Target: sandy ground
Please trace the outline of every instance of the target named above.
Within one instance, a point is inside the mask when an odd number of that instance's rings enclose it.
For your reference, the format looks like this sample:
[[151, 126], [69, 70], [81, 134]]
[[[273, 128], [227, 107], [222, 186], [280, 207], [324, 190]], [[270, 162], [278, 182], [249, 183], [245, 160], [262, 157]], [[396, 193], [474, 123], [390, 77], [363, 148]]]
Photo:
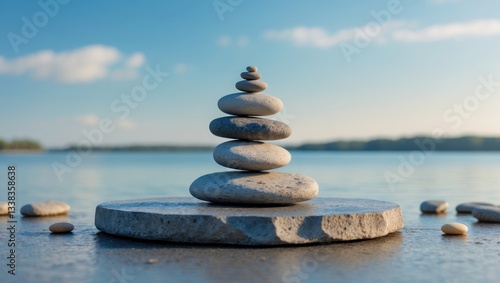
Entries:
[[[40, 218], [29, 218], [17, 217], [15, 237], [16, 243], [15, 252], [16, 258], [15, 275], [8, 274], [10, 249], [7, 245], [10, 235], [7, 217], [0, 217], [1, 238], [0, 243], [1, 267], [0, 282], [229, 282], [442, 282], [498, 282], [500, 275], [500, 224], [479, 224], [471, 215], [458, 215], [453, 212], [439, 216], [422, 215], [415, 211], [408, 213], [404, 211], [405, 227], [400, 231], [378, 239], [323, 245], [313, 245], [289, 247], [270, 247], [264, 248], [233, 246], [187, 245], [157, 242], [148, 242], [112, 236], [99, 232], [93, 224], [93, 214], [71, 213], [67, 216]], [[447, 222], [460, 222], [469, 226], [468, 236], [443, 236], [440, 227]], [[55, 235], [47, 231], [51, 223], [69, 221], [75, 225], [74, 233]]]

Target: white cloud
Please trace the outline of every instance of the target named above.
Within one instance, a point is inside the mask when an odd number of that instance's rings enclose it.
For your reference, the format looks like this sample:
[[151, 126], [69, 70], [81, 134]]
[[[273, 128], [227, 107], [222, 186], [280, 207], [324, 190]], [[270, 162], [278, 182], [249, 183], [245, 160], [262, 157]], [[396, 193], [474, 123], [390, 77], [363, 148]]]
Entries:
[[265, 38], [273, 40], [286, 41], [290, 41], [298, 45], [322, 48], [327, 48], [338, 44], [343, 41], [346, 41], [350, 39], [354, 36], [353, 30], [342, 30], [334, 34], [329, 34], [325, 29], [318, 27], [309, 28], [307, 27], [297, 27], [295, 28], [282, 30], [280, 31], [272, 30], [265, 32]]
[[500, 35], [500, 20], [493, 19], [491, 20], [480, 20], [463, 23], [455, 23], [440, 25], [435, 25], [424, 29], [416, 30], [398, 30], [394, 32], [393, 37], [397, 41], [415, 42], [436, 41], [441, 40], [462, 38], [472, 36], [484, 36], [482, 37]]
[[378, 25], [372, 22], [362, 27], [344, 29], [331, 33], [325, 29], [320, 27], [299, 27], [282, 30], [271, 30], [264, 33], [264, 37], [270, 40], [287, 41], [299, 46], [304, 46], [324, 49], [333, 47], [345, 42], [353, 41], [357, 38], [368, 38], [380, 44], [386, 43], [388, 39], [407, 42], [420, 42], [453, 39], [475, 36], [481, 36], [483, 37], [500, 35], [500, 20], [494, 19], [486, 20], [488, 19], [462, 23], [453, 23], [441, 25], [436, 25], [422, 29], [417, 29], [415, 23], [406, 21], [394, 20], [384, 26]]
[[224, 36], [220, 36], [217, 40], [217, 45], [224, 47], [234, 46], [241, 47], [245, 47], [250, 43], [250, 39], [246, 36], [231, 37], [226, 35], [222, 35]]
[[94, 127], [92, 126], [97, 126], [99, 122], [99, 117], [93, 114], [87, 114], [89, 115], [79, 116], [75, 117], [74, 120], [85, 126]]
[[182, 63], [177, 63], [179, 64], [176, 64], [174, 68], [174, 72], [177, 74], [181, 74], [186, 72], [188, 70], [188, 66], [186, 64]]
[[125, 63], [126, 68], [127, 67], [134, 68], [141, 67], [145, 62], [145, 57], [142, 53], [138, 52], [132, 54], [129, 58]]
[[121, 68], [115, 70], [111, 73], [111, 77], [116, 80], [127, 79], [138, 77], [139, 74], [138, 69], [139, 68], [145, 63], [145, 57], [142, 53], [138, 52], [137, 52], [133, 54], [126, 60]]
[[382, 25], [375, 22], [372, 22], [362, 27], [358, 27], [343, 29], [333, 33], [329, 32], [323, 28], [319, 27], [299, 27], [277, 31], [275, 30], [270, 30], [264, 33], [264, 37], [269, 40], [290, 41], [297, 45], [318, 48], [329, 48], [338, 45], [343, 42], [351, 41], [361, 34], [376, 40], [380, 43], [385, 42], [384, 36], [388, 31], [406, 24], [404, 22], [394, 20], [388, 24]]
[[[51, 79], [65, 83], [87, 83], [110, 77], [117, 79], [122, 79], [135, 77], [138, 75], [137, 69], [144, 64], [145, 59], [143, 53], [135, 53], [128, 57], [124, 56], [120, 51], [113, 47], [98, 45], [90, 45], [75, 50], [56, 53], [52, 50], [46, 50], [8, 60], [0, 55], [0, 75], [22, 75], [27, 74], [36, 79]], [[118, 64], [118, 68], [112, 71], [112, 68]]]

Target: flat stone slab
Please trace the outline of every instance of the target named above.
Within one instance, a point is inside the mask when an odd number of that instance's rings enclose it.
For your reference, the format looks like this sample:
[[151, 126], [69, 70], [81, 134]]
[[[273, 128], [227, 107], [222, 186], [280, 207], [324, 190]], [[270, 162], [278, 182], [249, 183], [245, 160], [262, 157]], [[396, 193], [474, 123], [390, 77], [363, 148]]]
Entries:
[[157, 198], [109, 202], [98, 205], [96, 209], [95, 224], [100, 231], [115, 235], [147, 240], [156, 240], [187, 243], [254, 245], [284, 245], [335, 242], [377, 238], [399, 230], [404, 226], [401, 208], [396, 203], [364, 199], [330, 198], [319, 198], [303, 203], [286, 206], [261, 207], [230, 205], [221, 205], [204, 202], [190, 198]]

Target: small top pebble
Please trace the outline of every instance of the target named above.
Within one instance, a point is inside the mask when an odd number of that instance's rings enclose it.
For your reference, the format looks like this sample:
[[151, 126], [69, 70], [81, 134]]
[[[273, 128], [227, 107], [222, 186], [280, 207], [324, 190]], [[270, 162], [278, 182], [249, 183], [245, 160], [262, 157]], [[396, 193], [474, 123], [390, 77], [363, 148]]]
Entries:
[[249, 72], [257, 72], [258, 70], [259, 69], [255, 66], [249, 66], [245, 69]]
[[74, 225], [70, 223], [64, 222], [58, 222], [60, 223], [55, 223], [50, 226], [49, 229], [52, 233], [67, 233], [71, 232], [74, 228]]
[[449, 206], [448, 202], [440, 200], [429, 200], [421, 203], [420, 208], [420, 210], [424, 213], [444, 213], [448, 207]]
[[442, 232], [448, 235], [462, 235], [468, 232], [468, 228], [466, 225], [459, 223], [449, 223], [444, 225], [441, 228]]

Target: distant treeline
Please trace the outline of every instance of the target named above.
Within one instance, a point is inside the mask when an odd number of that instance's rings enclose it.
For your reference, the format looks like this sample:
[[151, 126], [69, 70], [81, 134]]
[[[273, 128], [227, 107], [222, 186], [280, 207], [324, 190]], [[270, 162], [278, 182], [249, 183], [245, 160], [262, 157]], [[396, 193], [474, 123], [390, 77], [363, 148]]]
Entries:
[[42, 150], [42, 146], [37, 142], [33, 140], [27, 139], [15, 139], [9, 142], [2, 139], [0, 139], [0, 150]]
[[[403, 151], [422, 150], [451, 151], [500, 151], [500, 137], [486, 137], [468, 136], [452, 138], [433, 139], [432, 137], [420, 136], [415, 137], [395, 139], [377, 139], [362, 141], [335, 141], [323, 143], [309, 143], [297, 146], [285, 146], [288, 150], [321, 151]], [[214, 146], [204, 145], [197, 146], [187, 145], [130, 145], [126, 146], [95, 146], [91, 150], [95, 152], [153, 152], [198, 151], [209, 151], [213, 150]], [[8, 142], [0, 139], [0, 150], [42, 150], [42, 146], [38, 142], [27, 139], [19, 139]], [[48, 151], [85, 151], [90, 150], [87, 148], [78, 148], [75, 144], [65, 148], [48, 149]]]
[[434, 139], [431, 137], [420, 136], [422, 137], [403, 138], [394, 140], [388, 139], [376, 139], [365, 141], [337, 141], [322, 143], [310, 143], [288, 148], [294, 150], [315, 150], [338, 151], [408, 151], [417, 150], [456, 151], [500, 151], [500, 138], [496, 137], [484, 137], [468, 136], [453, 138]]

